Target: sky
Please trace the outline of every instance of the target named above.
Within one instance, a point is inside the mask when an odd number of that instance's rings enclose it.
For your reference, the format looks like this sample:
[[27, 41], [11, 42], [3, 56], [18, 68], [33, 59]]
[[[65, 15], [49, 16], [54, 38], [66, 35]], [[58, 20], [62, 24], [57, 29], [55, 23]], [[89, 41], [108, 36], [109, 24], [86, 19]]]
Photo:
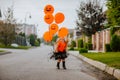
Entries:
[[[55, 10], [53, 14], [54, 16], [57, 12], [61, 12], [65, 15], [65, 19], [61, 24], [57, 25], [60, 27], [58, 28], [65, 27], [66, 27], [70, 29], [74, 29], [76, 26], [75, 22], [77, 18], [77, 15], [76, 10], [78, 9], [80, 2], [84, 1], [86, 0], [0, 0], [0, 8], [2, 11], [3, 12], [9, 7], [13, 5], [14, 11], [14, 16], [17, 20], [18, 23], [25, 23], [25, 16], [26, 18], [26, 23], [31, 24], [35, 24], [37, 28], [37, 33], [38, 37], [42, 37], [44, 33], [44, 32], [48, 31], [48, 27], [49, 25], [44, 22], [44, 7], [48, 4], [50, 4], [54, 6], [54, 10]], [[105, 3], [105, 1], [103, 0], [101, 0], [101, 4], [104, 6], [104, 10], [106, 10]], [[31, 19], [30, 20], [29, 15], [31, 15]]]

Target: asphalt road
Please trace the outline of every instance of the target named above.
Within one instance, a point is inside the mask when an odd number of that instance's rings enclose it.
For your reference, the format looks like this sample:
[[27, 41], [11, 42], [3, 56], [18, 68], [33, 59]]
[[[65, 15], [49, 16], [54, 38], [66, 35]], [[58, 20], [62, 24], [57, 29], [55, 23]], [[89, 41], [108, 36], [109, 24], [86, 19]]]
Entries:
[[52, 51], [52, 47], [43, 45], [43, 46], [40, 47], [27, 50], [23, 50], [9, 49], [6, 50], [13, 52], [12, 54], [1, 55], [0, 58], [0, 80], [118, 80], [113, 77], [99, 70], [75, 57], [71, 55], [66, 59], [66, 64], [67, 70], [62, 69], [62, 65], [61, 63], [61, 68], [59, 71], [56, 67], [56, 61], [52, 59], [52, 60], [49, 59], [50, 55], [48, 54]]

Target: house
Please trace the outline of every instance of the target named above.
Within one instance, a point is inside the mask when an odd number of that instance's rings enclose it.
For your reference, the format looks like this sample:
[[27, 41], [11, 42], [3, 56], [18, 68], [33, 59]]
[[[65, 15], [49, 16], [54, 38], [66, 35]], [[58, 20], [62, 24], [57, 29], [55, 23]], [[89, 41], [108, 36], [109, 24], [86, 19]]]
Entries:
[[30, 36], [28, 35], [33, 34], [37, 35], [37, 29], [35, 25], [33, 24], [17, 24], [16, 29], [15, 30], [17, 34], [22, 33], [20, 32], [25, 33], [26, 36]]
[[70, 46], [72, 39], [73, 41], [73, 35], [74, 37], [73, 33], [74, 35], [74, 29], [68, 29], [69, 33], [68, 37], [69, 41], [68, 45], [69, 44]]
[[102, 52], [105, 52], [105, 44], [109, 44], [111, 39], [110, 32], [110, 28], [106, 28], [108, 29], [105, 29], [101, 31], [97, 32], [93, 35], [92, 34], [92, 38], [93, 50], [94, 50]]
[[75, 40], [81, 38], [82, 34], [80, 30], [78, 29], [74, 29], [74, 38], [73, 39]]

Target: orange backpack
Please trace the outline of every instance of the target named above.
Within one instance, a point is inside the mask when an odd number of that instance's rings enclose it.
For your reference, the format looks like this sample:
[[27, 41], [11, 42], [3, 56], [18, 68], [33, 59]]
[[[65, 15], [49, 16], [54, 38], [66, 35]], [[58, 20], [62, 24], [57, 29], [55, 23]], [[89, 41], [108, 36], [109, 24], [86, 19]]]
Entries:
[[58, 45], [57, 48], [58, 52], [64, 52], [66, 49], [66, 42], [64, 41], [60, 41], [62, 40], [58, 41]]

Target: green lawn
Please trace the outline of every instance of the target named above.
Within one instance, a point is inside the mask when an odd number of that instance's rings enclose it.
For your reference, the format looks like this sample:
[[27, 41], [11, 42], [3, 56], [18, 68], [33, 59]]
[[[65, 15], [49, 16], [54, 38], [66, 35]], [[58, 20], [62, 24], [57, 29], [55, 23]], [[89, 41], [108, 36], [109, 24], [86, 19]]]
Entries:
[[83, 55], [94, 60], [96, 60], [104, 63], [112, 67], [114, 67], [120, 69], [120, 52], [110, 52], [108, 53], [82, 53], [82, 55]]
[[11, 47], [9, 48], [20, 49], [28, 49], [32, 47], [24, 46], [19, 46], [17, 47]]
[[2, 47], [0, 44], [0, 48], [5, 48], [18, 49], [28, 49], [32, 47], [24, 46], [20, 46], [16, 47], [10, 46], [6, 46], [2, 45]]
[[4, 53], [2, 52], [6, 52], [4, 50], [0, 50], [0, 55]]
[[4, 50], [0, 50], [0, 52], [4, 52]]

